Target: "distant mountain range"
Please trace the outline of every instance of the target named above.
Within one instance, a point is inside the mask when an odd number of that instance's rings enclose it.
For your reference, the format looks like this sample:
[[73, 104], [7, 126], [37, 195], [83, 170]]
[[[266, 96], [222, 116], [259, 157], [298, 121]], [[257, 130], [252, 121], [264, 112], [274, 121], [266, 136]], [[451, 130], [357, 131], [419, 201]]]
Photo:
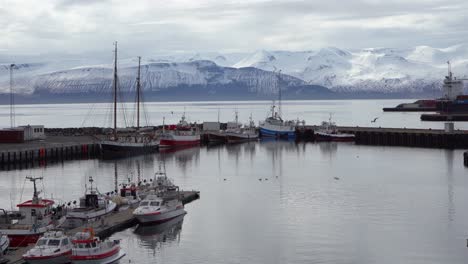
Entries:
[[[348, 98], [440, 96], [441, 83], [447, 71], [447, 60], [451, 61], [454, 74], [461, 77], [468, 73], [468, 45], [459, 45], [441, 49], [424, 46], [405, 49], [373, 48], [351, 51], [330, 47], [312, 51], [259, 51], [252, 53], [209, 53], [160, 55], [144, 59], [142, 66], [142, 84], [146, 100], [222, 100], [273, 99], [277, 93], [277, 79], [274, 71], [282, 70], [281, 85], [283, 97], [287, 99], [305, 99]], [[95, 60], [78, 59], [17, 63], [14, 72], [14, 87], [18, 100], [37, 102], [56, 101], [98, 101], [111, 97], [101, 95], [110, 94], [112, 81], [112, 63]], [[136, 59], [119, 60], [119, 81], [121, 93], [130, 100], [135, 89]], [[6, 93], [9, 89], [9, 63], [0, 64], [0, 93]], [[1, 95], [0, 103], [5, 103], [8, 99]]]

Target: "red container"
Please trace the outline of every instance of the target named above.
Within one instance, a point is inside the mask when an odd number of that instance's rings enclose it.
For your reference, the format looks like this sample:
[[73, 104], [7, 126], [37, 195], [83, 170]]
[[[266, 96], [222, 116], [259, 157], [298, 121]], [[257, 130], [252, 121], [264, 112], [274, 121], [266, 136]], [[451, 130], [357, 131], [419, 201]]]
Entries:
[[4, 129], [6, 130], [0, 130], [0, 143], [24, 143], [24, 131], [22, 130], [10, 130]]

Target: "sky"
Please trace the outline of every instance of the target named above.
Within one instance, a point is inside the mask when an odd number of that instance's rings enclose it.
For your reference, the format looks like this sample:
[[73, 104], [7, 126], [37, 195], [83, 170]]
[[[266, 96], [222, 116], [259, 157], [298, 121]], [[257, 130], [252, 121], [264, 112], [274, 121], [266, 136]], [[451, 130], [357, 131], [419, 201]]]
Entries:
[[439, 1], [405, 0], [324, 0], [320, 1], [278, 0], [143, 0], [40, 0], [0, 0], [0, 55], [50, 56], [64, 54], [102, 54], [111, 52], [113, 41], [117, 40], [122, 51], [138, 51], [144, 56], [163, 53], [192, 52], [251, 52], [257, 50], [313, 50], [321, 47], [332, 46], [348, 49], [379, 47], [403, 48], [419, 45], [442, 47], [468, 42], [468, 0]]

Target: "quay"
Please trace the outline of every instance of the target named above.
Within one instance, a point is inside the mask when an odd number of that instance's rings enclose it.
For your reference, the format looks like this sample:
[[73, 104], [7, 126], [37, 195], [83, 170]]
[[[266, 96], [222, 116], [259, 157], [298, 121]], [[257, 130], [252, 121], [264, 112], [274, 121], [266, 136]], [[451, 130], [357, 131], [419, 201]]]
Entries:
[[[355, 135], [355, 143], [363, 145], [397, 146], [432, 148], [459, 149], [464, 149], [468, 148], [468, 131], [464, 130], [454, 130], [450, 132], [438, 129], [417, 129], [397, 128], [363, 127], [348, 127], [342, 126], [337, 128], [338, 130], [347, 133], [351, 133]], [[307, 126], [298, 128], [297, 133], [298, 140], [311, 141], [315, 140], [314, 131], [319, 128], [316, 126]]]
[[0, 167], [3, 168], [19, 164], [30, 164], [38, 162], [51, 162], [72, 159], [93, 158], [98, 156], [100, 152], [98, 141], [93, 136], [79, 135], [48, 135], [46, 139], [42, 140], [29, 141], [22, 143], [4, 143], [0, 144]]
[[[137, 224], [136, 220], [133, 216], [133, 208], [127, 207], [113, 213], [105, 217], [100, 221], [98, 221], [91, 223], [86, 226], [94, 229], [96, 235], [102, 239], [106, 238], [117, 232], [121, 231], [125, 229], [133, 226]], [[33, 245], [30, 246], [26, 247], [8, 251], [4, 258], [9, 263], [25, 263], [21, 256], [26, 253]], [[191, 202], [200, 198], [200, 193], [197, 191], [181, 191], [180, 194], [181, 200], [183, 204], [187, 204]], [[84, 226], [65, 231], [66, 235], [72, 236], [78, 232], [83, 231]]]

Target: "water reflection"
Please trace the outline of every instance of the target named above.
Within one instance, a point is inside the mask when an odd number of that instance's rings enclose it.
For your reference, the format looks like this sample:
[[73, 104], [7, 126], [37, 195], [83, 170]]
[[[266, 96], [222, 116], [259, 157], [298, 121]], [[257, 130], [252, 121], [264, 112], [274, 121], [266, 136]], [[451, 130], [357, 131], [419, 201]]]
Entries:
[[178, 167], [182, 169], [185, 174], [191, 165], [198, 165], [200, 157], [200, 147], [185, 147], [183, 148], [161, 149], [159, 155], [160, 159], [167, 163], [170, 162], [174, 162]]
[[141, 225], [136, 228], [134, 232], [138, 240], [138, 244], [143, 247], [154, 250], [155, 253], [159, 249], [164, 245], [176, 241], [178, 244], [180, 241], [180, 233], [181, 233], [184, 215], [182, 215], [163, 223], [156, 225]]

